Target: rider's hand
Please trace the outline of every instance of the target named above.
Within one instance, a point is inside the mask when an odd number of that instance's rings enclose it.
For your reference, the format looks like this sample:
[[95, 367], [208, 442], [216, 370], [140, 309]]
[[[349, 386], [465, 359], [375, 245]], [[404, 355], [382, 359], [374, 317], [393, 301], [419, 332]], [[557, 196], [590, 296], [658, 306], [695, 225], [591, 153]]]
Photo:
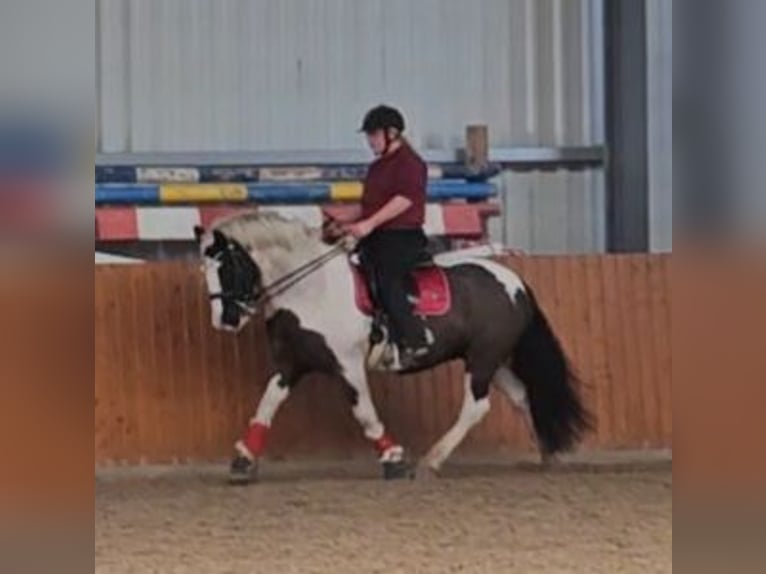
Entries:
[[362, 220], [358, 222], [347, 226], [345, 230], [357, 239], [362, 239], [368, 236], [374, 231], [374, 227], [372, 223], [368, 220]]
[[345, 231], [341, 223], [335, 220], [326, 220], [323, 226], [322, 231], [323, 240], [327, 242], [334, 242], [345, 236]]

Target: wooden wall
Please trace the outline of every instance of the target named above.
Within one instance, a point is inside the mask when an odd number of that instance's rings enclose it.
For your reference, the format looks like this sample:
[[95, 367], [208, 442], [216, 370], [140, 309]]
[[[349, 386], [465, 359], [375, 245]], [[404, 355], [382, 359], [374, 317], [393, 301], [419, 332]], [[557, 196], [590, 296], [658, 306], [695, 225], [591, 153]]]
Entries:
[[[97, 266], [95, 281], [96, 386], [95, 447], [97, 463], [215, 460], [227, 457], [263, 389], [270, 356], [261, 324], [253, 324], [236, 337], [210, 328], [209, 309], [200, 272], [194, 265], [172, 263], [131, 266]], [[598, 430], [586, 440], [585, 448], [626, 448], [670, 446], [672, 435], [670, 310], [670, 256], [632, 255], [628, 256], [538, 257], [506, 260], [531, 284], [586, 385], [585, 396], [598, 419]], [[448, 428], [457, 413], [462, 399], [461, 364], [453, 363], [424, 374], [402, 378], [373, 376], [372, 384], [375, 402], [388, 429], [404, 444], [419, 453]], [[274, 457], [302, 454], [351, 455], [369, 450], [343, 398], [339, 385], [332, 380], [312, 379], [300, 385], [276, 419], [269, 451]], [[464, 450], [499, 451], [526, 449], [531, 447], [519, 421], [502, 396], [494, 395], [492, 412], [467, 440]]]

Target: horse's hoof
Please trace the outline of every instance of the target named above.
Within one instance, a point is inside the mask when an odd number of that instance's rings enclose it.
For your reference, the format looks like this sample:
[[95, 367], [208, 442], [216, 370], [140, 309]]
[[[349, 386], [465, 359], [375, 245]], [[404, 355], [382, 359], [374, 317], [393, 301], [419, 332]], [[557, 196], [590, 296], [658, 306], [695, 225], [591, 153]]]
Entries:
[[548, 453], [541, 453], [541, 460], [540, 465], [541, 469], [546, 470], [553, 470], [560, 467], [562, 463], [560, 458], [556, 454]]
[[426, 463], [421, 462], [418, 466], [415, 475], [416, 480], [419, 482], [431, 482], [440, 479], [439, 471]]
[[383, 477], [386, 480], [399, 480], [408, 478], [412, 478], [412, 471], [411, 467], [405, 459], [400, 461], [391, 461], [382, 463]]
[[247, 485], [257, 481], [257, 462], [241, 455], [237, 455], [231, 462], [229, 473], [229, 483], [233, 485]]

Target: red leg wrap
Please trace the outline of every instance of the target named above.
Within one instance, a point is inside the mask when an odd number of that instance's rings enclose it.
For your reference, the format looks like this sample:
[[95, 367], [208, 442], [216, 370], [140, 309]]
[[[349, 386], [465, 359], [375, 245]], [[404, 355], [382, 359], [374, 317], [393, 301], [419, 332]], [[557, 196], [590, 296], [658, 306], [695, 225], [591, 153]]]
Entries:
[[387, 450], [395, 445], [395, 442], [387, 435], [385, 434], [375, 441], [374, 442], [374, 446], [379, 455], [382, 456]]
[[256, 422], [250, 425], [247, 430], [243, 439], [245, 445], [253, 456], [257, 457], [261, 455], [265, 447], [267, 435], [269, 430], [268, 426]]

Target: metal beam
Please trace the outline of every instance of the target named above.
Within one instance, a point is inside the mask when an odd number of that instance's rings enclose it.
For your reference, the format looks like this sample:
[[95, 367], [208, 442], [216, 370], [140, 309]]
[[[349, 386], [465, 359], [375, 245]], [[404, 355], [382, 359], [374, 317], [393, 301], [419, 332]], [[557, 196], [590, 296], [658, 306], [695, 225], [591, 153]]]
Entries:
[[649, 246], [648, 195], [647, 59], [646, 6], [644, 0], [608, 0], [605, 5], [606, 89], [607, 142], [610, 151], [607, 169], [607, 247], [609, 251], [618, 252], [647, 251]]
[[[269, 166], [306, 165], [312, 166], [331, 165], [362, 165], [371, 161], [370, 153], [363, 149], [347, 150], [300, 150], [249, 152], [213, 152], [181, 153], [153, 152], [96, 154], [96, 166], [222, 166], [226, 165]], [[585, 147], [515, 147], [490, 149], [489, 161], [510, 169], [578, 169], [603, 167], [605, 160], [605, 149], [600, 146]], [[427, 162], [445, 164], [463, 162], [464, 150], [425, 150], [421, 154]]]

